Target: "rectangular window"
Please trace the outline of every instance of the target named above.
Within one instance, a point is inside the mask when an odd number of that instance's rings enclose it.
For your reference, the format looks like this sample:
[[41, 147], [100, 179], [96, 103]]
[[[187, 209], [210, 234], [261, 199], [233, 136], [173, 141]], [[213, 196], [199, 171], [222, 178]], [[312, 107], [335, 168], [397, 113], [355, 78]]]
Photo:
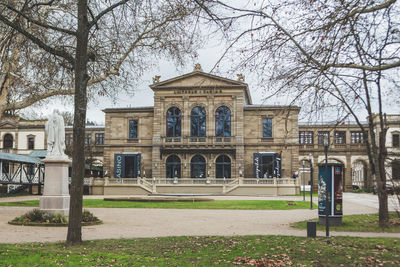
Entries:
[[313, 132], [311, 131], [300, 131], [299, 134], [299, 143], [302, 144], [313, 144]]
[[393, 161], [392, 164], [392, 179], [400, 180], [398, 179], [400, 179], [400, 161], [396, 160], [398, 161]]
[[34, 144], [35, 138], [33, 137], [28, 137], [28, 148], [29, 150], [33, 150], [34, 148]]
[[95, 136], [95, 144], [98, 145], [104, 145], [104, 133], [96, 133]]
[[66, 146], [68, 146], [72, 145], [73, 141], [73, 134], [71, 133], [67, 133], [65, 136], [65, 142]]
[[329, 137], [329, 132], [327, 131], [319, 131], [318, 134], [318, 145], [324, 145], [324, 140], [326, 136], [328, 139], [328, 144], [330, 141], [329, 139], [330, 135]]
[[392, 147], [400, 147], [399, 137], [400, 135], [398, 134], [393, 134], [392, 137]]
[[351, 144], [359, 144], [364, 143], [364, 136], [363, 132], [359, 131], [352, 131], [351, 134]]
[[85, 145], [90, 145], [91, 143], [91, 134], [86, 134], [85, 139]]
[[263, 137], [266, 138], [271, 138], [272, 136], [272, 119], [270, 118], [263, 118], [262, 121], [262, 125]]
[[346, 144], [346, 132], [344, 131], [336, 131], [334, 137], [335, 144]]
[[133, 139], [138, 138], [138, 120], [130, 120], [129, 123], [129, 139]]

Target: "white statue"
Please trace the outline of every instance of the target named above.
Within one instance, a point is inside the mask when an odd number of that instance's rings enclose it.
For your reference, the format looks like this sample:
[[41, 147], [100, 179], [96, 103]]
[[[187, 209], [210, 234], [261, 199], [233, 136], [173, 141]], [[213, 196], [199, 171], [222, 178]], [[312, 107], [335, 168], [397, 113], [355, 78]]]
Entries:
[[47, 157], [67, 157], [64, 153], [65, 147], [65, 130], [64, 121], [63, 117], [59, 114], [58, 110], [54, 110], [52, 116], [51, 114], [46, 124], [47, 142]]

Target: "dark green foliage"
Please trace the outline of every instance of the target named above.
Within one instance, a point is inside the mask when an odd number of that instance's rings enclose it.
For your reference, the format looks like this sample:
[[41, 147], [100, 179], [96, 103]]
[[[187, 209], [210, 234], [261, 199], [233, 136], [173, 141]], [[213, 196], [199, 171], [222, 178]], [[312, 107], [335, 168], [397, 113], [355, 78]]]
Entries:
[[84, 210], [82, 216], [82, 221], [85, 222], [95, 222], [100, 220], [89, 211], [88, 210]]
[[[44, 212], [38, 209], [32, 209], [34, 210], [30, 211], [25, 215], [27, 219], [31, 222], [43, 222], [44, 220], [43, 216], [45, 215]], [[47, 217], [49, 216], [44, 216]]]
[[14, 219], [13, 218], [13, 222], [29, 223], [29, 222], [36, 223], [55, 223], [64, 224], [68, 223], [68, 217], [58, 213], [54, 214], [48, 213], [38, 209], [33, 209], [35, 210], [30, 211], [23, 215]]

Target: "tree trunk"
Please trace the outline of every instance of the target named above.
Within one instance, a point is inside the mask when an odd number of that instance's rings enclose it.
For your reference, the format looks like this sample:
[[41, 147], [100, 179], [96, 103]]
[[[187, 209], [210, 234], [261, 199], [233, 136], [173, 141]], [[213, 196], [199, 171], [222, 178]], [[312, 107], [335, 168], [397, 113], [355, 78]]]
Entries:
[[72, 176], [70, 192], [70, 200], [69, 221], [67, 238], [66, 243], [70, 245], [78, 244], [82, 243], [82, 234], [81, 230], [82, 214], [83, 182], [85, 168], [84, 145], [86, 113], [87, 103], [87, 83], [89, 79], [87, 71], [87, 57], [88, 35], [89, 29], [87, 13], [87, 0], [79, 0], [78, 5], [78, 23], [77, 40], [74, 73], [75, 71], [75, 85], [74, 108], [73, 148], [72, 157], [73, 161], [72, 166]]
[[379, 226], [382, 228], [388, 228], [389, 226], [388, 198], [386, 187], [386, 171], [385, 167], [386, 155], [387, 157], [385, 142], [386, 144], [386, 129], [384, 128], [384, 124], [382, 120], [382, 116], [380, 116], [380, 127], [381, 127], [379, 135], [379, 150], [377, 166], [378, 166], [378, 177], [377, 177], [380, 181], [380, 187], [378, 188], [379, 210]]

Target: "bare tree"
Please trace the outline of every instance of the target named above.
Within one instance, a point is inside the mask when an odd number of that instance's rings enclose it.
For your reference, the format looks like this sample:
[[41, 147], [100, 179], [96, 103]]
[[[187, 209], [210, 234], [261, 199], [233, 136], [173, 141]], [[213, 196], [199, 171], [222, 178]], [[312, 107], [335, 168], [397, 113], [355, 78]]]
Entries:
[[[88, 54], [89, 58], [88, 73], [90, 77], [87, 83], [89, 99], [101, 95], [113, 97], [121, 92], [132, 93], [132, 89], [138, 77], [156, 64], [160, 58], [168, 58], [173, 60], [179, 65], [183, 65], [188, 56], [196, 56], [194, 51], [198, 46], [196, 12], [187, 0], [161, 1], [152, 4], [149, 0], [134, 1], [129, 0], [96, 19], [94, 14], [100, 14], [104, 8], [120, 1], [110, 1], [102, 0], [90, 2], [88, 8], [91, 32], [88, 41]], [[19, 110], [50, 98], [74, 95], [74, 72], [71, 60], [57, 54], [73, 54], [76, 43], [76, 1], [7, 0], [0, 3], [0, 15], [9, 22], [0, 24], [0, 71], [0, 119], [6, 110]], [[44, 40], [50, 45], [50, 52], [29, 39]], [[21, 31], [9, 25], [10, 23], [19, 25]]]
[[[265, 93], [269, 96], [284, 100], [290, 98], [289, 104], [296, 104], [302, 107], [303, 114], [312, 120], [326, 119], [326, 114], [338, 114], [338, 121], [351, 117], [355, 120], [366, 138], [366, 145], [370, 168], [378, 187], [379, 209], [379, 223], [381, 227], [388, 227], [388, 197], [385, 189], [386, 185], [385, 163], [387, 156], [385, 144], [387, 128], [384, 109], [396, 103], [392, 95], [398, 95], [400, 56], [399, 3], [395, 0], [354, 0], [326, 1], [316, 0], [252, 1], [232, 4], [232, 1], [194, 0], [207, 12], [209, 21], [219, 28], [228, 41], [228, 47], [220, 61], [226, 60], [231, 55], [242, 57], [236, 67], [249, 69], [260, 77], [260, 84], [265, 86]], [[367, 116], [367, 128], [361, 121]]]
[[56, 95], [74, 95], [73, 157], [69, 222], [66, 244], [78, 244], [82, 242], [81, 224], [84, 169], [85, 165], [84, 148], [86, 113], [88, 95], [113, 93], [121, 89], [136, 74], [140, 74], [146, 66], [150, 66], [149, 56], [167, 56], [182, 63], [186, 54], [192, 51], [195, 44], [194, 31], [196, 20], [191, 16], [196, 14], [195, 6], [184, 0], [162, 1], [99, 0], [95, 1], [81, 0], [77, 1], [69, 0], [60, 1], [50, 0], [9, 0], [0, 2], [0, 16], [2, 40], [9, 45], [1, 46], [2, 58], [1, 108], [5, 110], [10, 109], [21, 109], [43, 99]]

